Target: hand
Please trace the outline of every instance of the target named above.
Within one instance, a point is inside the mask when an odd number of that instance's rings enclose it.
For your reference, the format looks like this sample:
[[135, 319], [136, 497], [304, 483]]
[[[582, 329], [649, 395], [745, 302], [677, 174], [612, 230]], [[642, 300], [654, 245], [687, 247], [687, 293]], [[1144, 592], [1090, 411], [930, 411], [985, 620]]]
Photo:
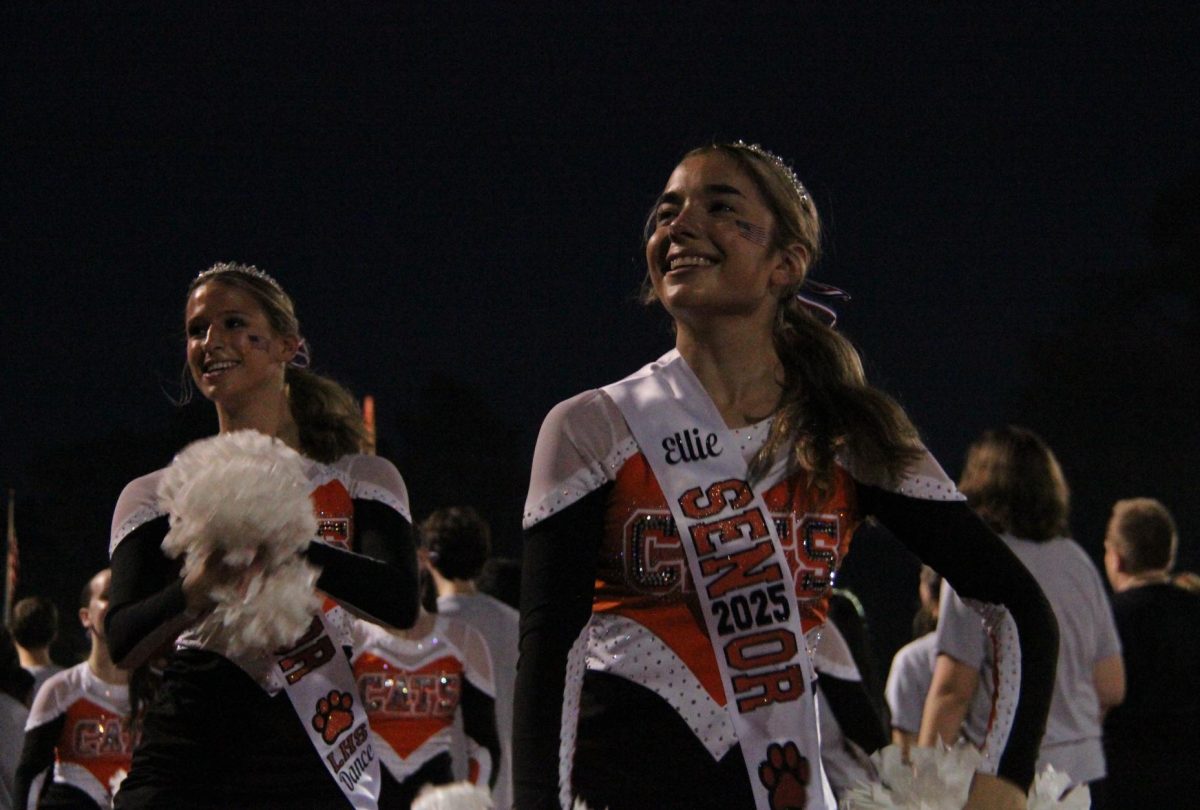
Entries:
[[964, 810], [1025, 810], [1027, 803], [1026, 797], [1016, 785], [998, 776], [977, 772], [973, 779]]

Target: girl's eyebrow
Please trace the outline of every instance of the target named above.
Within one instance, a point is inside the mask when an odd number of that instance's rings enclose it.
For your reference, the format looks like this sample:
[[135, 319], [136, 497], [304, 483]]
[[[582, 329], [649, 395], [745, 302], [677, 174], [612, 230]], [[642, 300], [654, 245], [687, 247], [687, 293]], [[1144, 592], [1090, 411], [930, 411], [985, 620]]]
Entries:
[[236, 309], [229, 309], [218, 312], [211, 316], [206, 315], [202, 316], [194, 316], [186, 322], [189, 325], [198, 319], [205, 318], [217, 318], [226, 317], [230, 315], [238, 315], [244, 317], [246, 317], [245, 313]]
[[668, 191], [659, 195], [654, 207], [656, 208], [665, 203], [675, 204], [679, 204], [683, 196], [676, 192]]
[[[734, 195], [745, 199], [745, 195], [737, 188], [726, 184], [709, 184], [704, 187], [704, 191], [710, 194]], [[665, 203], [674, 204], [679, 204], [682, 200], [682, 195], [678, 192], [672, 191], [668, 191], [661, 194], [656, 201], [655, 208]]]
[[741, 191], [734, 187], [726, 184], [710, 184], [705, 186], [705, 190], [710, 193], [717, 194], [730, 194], [742, 197], [746, 196]]

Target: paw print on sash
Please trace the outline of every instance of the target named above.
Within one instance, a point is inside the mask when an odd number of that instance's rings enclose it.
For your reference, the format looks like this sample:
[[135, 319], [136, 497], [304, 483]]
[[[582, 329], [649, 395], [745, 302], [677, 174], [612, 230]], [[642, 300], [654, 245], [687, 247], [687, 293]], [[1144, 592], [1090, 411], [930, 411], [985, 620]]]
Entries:
[[311, 722], [314, 729], [320, 732], [325, 743], [331, 744], [345, 731], [350, 728], [353, 723], [353, 715], [351, 711], [353, 704], [353, 698], [350, 693], [344, 692], [335, 689], [317, 701], [316, 710]]
[[767, 758], [759, 765], [759, 777], [763, 786], [767, 788], [771, 810], [803, 810], [806, 805], [806, 787], [811, 777], [810, 765], [807, 759], [801, 755], [796, 744], [788, 740], [783, 746], [772, 742], [767, 748]]

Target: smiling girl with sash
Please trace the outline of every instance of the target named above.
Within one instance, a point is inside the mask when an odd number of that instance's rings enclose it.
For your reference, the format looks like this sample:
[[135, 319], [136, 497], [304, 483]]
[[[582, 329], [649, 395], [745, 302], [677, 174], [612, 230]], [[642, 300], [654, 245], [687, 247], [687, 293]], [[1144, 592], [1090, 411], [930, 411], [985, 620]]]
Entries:
[[571, 398], [551, 410], [539, 436], [526, 508], [521, 644], [514, 731], [516, 805], [524, 810], [566, 807], [577, 797], [595, 808], [833, 809], [821, 770], [811, 660], [834, 576], [858, 525], [877, 519], [985, 611], [1003, 664], [993, 729], [971, 800], [979, 806], [1020, 806], [1032, 775], [1052, 685], [1057, 635], [1052, 614], [1034, 580], [966, 505], [896, 402], [865, 382], [858, 354], [832, 327], [831, 311], [810, 296], [831, 289], [805, 281], [819, 250], [819, 222], [812, 198], [781, 159], [759, 147], [739, 143], [705, 146], [688, 154], [672, 174], [646, 225], [647, 299], [661, 302], [676, 324], [676, 348], [622, 381]]
[[[250, 266], [219, 263], [193, 280], [186, 305], [187, 367], [196, 386], [216, 407], [222, 434], [251, 430], [277, 439], [299, 452], [316, 519], [317, 535], [308, 544], [303, 556], [321, 571], [316, 587], [328, 597], [304, 633], [282, 648], [244, 649], [214, 611], [216, 593], [249, 580], [255, 567], [229, 565], [216, 553], [181, 577], [180, 561], [167, 557], [162, 545], [169, 528], [168, 512], [157, 495], [163, 469], [129, 483], [116, 504], [111, 540], [112, 579], [106, 629], [114, 661], [133, 668], [165, 648], [170, 654], [160, 689], [146, 711], [131, 770], [116, 797], [117, 808], [375, 808], [379, 789], [379, 764], [370, 747], [367, 721], [347, 657], [352, 608], [357, 615], [398, 627], [410, 626], [417, 613], [417, 569], [406, 488], [397, 470], [383, 458], [358, 454], [366, 432], [352, 396], [338, 385], [305, 369], [307, 356], [291, 300], [273, 278]], [[236, 505], [238, 491], [226, 495]]]

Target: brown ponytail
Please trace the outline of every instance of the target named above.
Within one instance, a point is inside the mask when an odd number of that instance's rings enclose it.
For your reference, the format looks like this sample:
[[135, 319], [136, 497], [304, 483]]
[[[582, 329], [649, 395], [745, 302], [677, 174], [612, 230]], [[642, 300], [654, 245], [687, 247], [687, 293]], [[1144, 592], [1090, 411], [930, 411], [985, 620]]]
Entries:
[[290, 367], [285, 370], [285, 380], [289, 389], [288, 397], [292, 415], [298, 427], [301, 449], [304, 455], [320, 462], [330, 463], [344, 455], [360, 452], [368, 437], [364, 421], [358, 403], [349, 391], [336, 382], [306, 369]]
[[794, 290], [787, 293], [777, 309], [773, 332], [774, 347], [784, 369], [783, 390], [769, 437], [752, 462], [750, 472], [754, 479], [766, 473], [783, 448], [787, 447], [789, 465], [810, 470], [814, 487], [823, 491], [830, 485], [836, 455], [845, 450], [868, 476], [894, 482], [922, 454], [918, 432], [900, 406], [890, 396], [867, 383], [859, 355], [848, 339], [813, 316], [795, 297]]

